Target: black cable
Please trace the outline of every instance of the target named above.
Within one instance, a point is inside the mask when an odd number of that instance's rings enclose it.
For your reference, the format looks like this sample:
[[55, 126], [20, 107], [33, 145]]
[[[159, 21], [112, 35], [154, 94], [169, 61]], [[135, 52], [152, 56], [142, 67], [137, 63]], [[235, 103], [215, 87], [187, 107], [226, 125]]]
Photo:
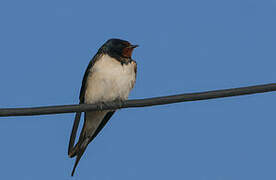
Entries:
[[183, 94], [168, 96], [157, 97], [144, 99], [129, 100], [122, 102], [107, 102], [103, 104], [80, 104], [72, 105], [50, 106], [39, 107], [25, 108], [6, 108], [0, 109], [0, 117], [13, 116], [21, 116], [42, 115], [51, 114], [70, 113], [88, 111], [101, 110], [116, 109], [125, 108], [142, 107], [160, 105], [175, 103], [190, 101], [194, 101], [211, 99], [235, 96], [254, 94], [267, 92], [276, 91], [276, 83], [271, 83], [273, 84], [268, 84], [252, 86], [236, 88], [220, 90], [192, 93]]

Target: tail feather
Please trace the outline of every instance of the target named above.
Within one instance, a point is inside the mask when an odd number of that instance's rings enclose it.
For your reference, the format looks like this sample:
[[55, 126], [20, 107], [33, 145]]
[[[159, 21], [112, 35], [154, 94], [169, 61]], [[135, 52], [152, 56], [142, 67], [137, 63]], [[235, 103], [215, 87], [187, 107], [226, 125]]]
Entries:
[[89, 144], [89, 138], [85, 138], [81, 143], [80, 140], [77, 148], [76, 146], [76, 150], [75, 153], [77, 157], [76, 156], [76, 160], [72, 171], [71, 176], [73, 176], [76, 168], [83, 154], [86, 149], [88, 144]]
[[74, 150], [75, 149], [77, 145], [74, 147], [75, 140], [79, 124], [81, 116], [81, 112], [77, 112], [75, 116], [74, 124], [72, 130], [69, 143], [68, 152], [69, 157], [73, 157], [69, 154], [72, 154], [72, 150], [73, 152]]
[[69, 157], [73, 157], [76, 156], [76, 158], [74, 166], [72, 171], [71, 176], [73, 176], [77, 166], [88, 145], [98, 134], [106, 124], [111, 117], [114, 113], [116, 111], [112, 111], [107, 113], [103, 112], [97, 112], [85, 113], [84, 122], [83, 127], [80, 134], [79, 139], [75, 146], [74, 145], [77, 130], [79, 123], [81, 112], [79, 115], [77, 112], [75, 119], [74, 125], [72, 131], [69, 144], [68, 153]]

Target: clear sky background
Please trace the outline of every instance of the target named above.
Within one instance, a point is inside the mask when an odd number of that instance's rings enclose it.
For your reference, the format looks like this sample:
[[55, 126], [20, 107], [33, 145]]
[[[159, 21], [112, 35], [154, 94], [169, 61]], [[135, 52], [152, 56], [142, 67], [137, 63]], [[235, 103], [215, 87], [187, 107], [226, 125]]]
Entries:
[[[276, 0], [230, 0], [148, 1], [144, 0], [130, 1], [125, 0], [109, 1], [74, 1], [0, 0], [0, 108], [71, 104], [77, 103], [83, 75], [90, 60], [102, 44], [109, 38], [122, 38], [141, 46], [134, 51], [133, 57], [138, 63], [138, 73], [136, 85], [130, 96], [131, 99], [228, 88], [276, 82]], [[17, 117], [1, 118], [0, 123], [0, 179], [41, 180], [57, 179], [124, 180], [158, 179], [223, 180], [243, 180], [276, 179], [276, 121], [275, 117], [276, 93], [267, 93], [255, 95], [175, 104], [145, 108], [127, 109], [118, 111], [96, 139], [90, 144], [77, 169], [74, 178], [69, 177], [75, 160], [67, 157], [67, 150], [74, 114], [51, 115], [30, 117]]]

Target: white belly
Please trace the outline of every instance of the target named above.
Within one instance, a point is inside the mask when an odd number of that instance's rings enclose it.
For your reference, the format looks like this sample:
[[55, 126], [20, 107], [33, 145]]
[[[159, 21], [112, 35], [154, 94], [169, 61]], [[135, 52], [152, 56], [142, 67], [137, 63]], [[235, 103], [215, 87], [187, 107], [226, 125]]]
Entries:
[[134, 61], [126, 65], [122, 65], [121, 63], [107, 55], [103, 55], [94, 65], [91, 69], [87, 81], [87, 86], [85, 94], [85, 103], [95, 103], [101, 101], [112, 101], [118, 98], [125, 100], [127, 99], [130, 92], [135, 82], [136, 75], [134, 70], [136, 65]]

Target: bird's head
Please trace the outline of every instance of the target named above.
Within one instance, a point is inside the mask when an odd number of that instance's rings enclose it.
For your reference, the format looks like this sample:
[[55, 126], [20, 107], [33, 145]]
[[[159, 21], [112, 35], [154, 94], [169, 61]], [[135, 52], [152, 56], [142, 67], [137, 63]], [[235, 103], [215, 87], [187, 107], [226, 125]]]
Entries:
[[127, 41], [119, 39], [109, 39], [101, 48], [104, 53], [106, 53], [112, 57], [126, 58], [130, 58], [131, 60], [132, 53], [134, 48], [138, 47], [138, 45], [133, 45], [131, 44]]

